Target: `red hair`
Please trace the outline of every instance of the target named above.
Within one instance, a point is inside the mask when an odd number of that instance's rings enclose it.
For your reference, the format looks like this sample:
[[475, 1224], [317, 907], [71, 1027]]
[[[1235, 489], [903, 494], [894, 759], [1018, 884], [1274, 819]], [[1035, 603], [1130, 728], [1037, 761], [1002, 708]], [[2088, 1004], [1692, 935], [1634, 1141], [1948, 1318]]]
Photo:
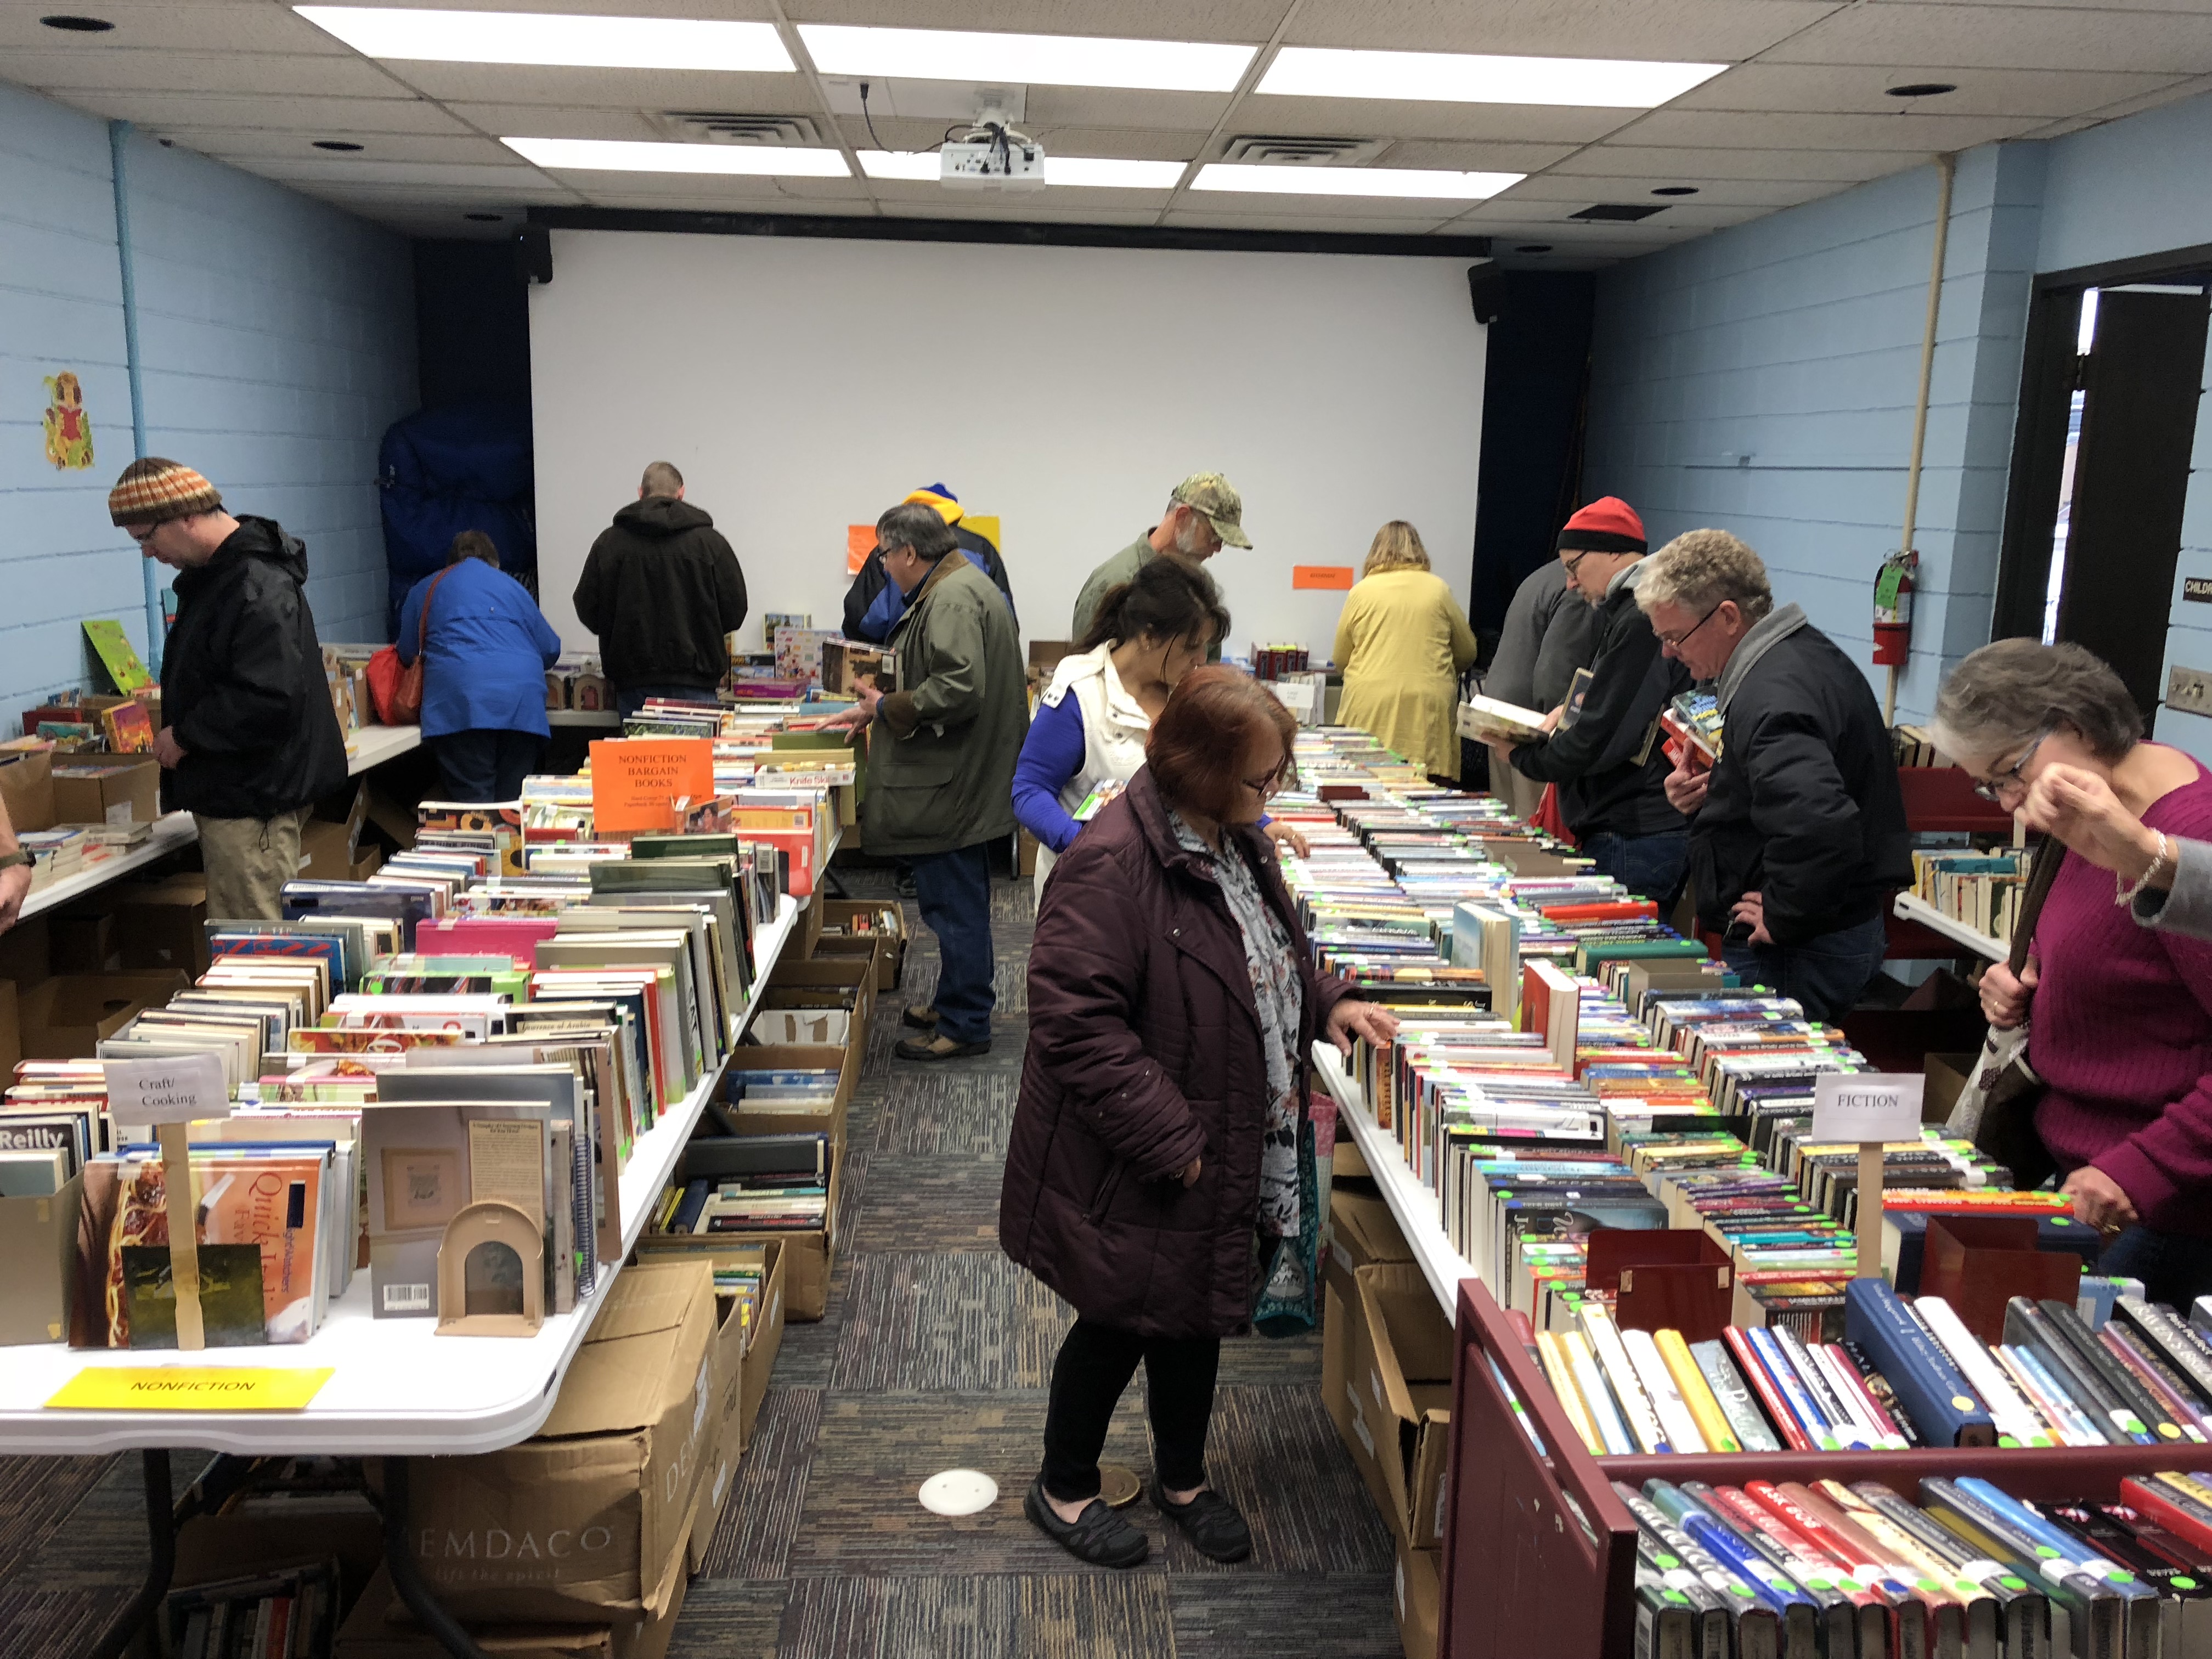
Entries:
[[1240, 804], [1245, 750], [1261, 732], [1272, 730], [1281, 740], [1285, 769], [1290, 763], [1297, 728], [1295, 719], [1273, 695], [1242, 670], [1218, 664], [1191, 672], [1177, 684], [1159, 718], [1153, 723], [1147, 747], [1148, 765], [1161, 792], [1171, 806], [1185, 806], [1216, 820], [1232, 817]]

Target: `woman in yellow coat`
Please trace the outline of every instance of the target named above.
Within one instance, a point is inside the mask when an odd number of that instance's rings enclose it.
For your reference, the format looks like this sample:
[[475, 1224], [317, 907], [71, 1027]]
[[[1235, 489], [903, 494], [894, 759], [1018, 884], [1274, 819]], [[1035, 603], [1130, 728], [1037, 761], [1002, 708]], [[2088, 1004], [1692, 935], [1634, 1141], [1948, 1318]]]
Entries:
[[1457, 676], [1475, 659], [1478, 647], [1463, 612], [1444, 581], [1431, 572], [1429, 557], [1416, 530], [1410, 523], [1392, 520], [1377, 532], [1365, 561], [1360, 581], [1352, 588], [1340, 615], [1334, 658], [1343, 672], [1343, 686], [1338, 717], [1340, 723], [1366, 731], [1438, 780], [1457, 781], [1461, 744], [1456, 731]]

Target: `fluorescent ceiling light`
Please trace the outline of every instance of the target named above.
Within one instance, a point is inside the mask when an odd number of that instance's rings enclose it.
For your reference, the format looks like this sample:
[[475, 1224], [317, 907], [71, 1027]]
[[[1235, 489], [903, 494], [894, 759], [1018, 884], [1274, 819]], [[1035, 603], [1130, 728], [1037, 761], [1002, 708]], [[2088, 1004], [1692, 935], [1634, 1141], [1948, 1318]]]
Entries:
[[1294, 47], [1281, 50], [1255, 90], [1262, 94], [1646, 109], [1662, 105], [1724, 71], [1726, 64], [1661, 62]]
[[1257, 49], [1252, 46], [1193, 42], [800, 23], [797, 27], [817, 68], [822, 74], [1178, 91], [1227, 92], [1234, 89]]
[[[1187, 164], [1180, 161], [1072, 157], [1048, 155], [1044, 164], [1047, 186], [1173, 189]], [[935, 183], [940, 179], [940, 158], [936, 151], [896, 152], [863, 150], [857, 152], [863, 171], [869, 178]]]
[[556, 171], [587, 170], [677, 173], [769, 175], [843, 178], [851, 176], [842, 154], [832, 149], [510, 137], [501, 141], [536, 166]]
[[1203, 167], [1192, 185], [1195, 190], [1334, 196], [1484, 199], [1520, 183], [1527, 174], [1397, 168], [1216, 163]]
[[587, 67], [792, 72], [796, 67], [773, 26], [767, 22], [363, 7], [301, 5], [293, 8], [298, 14], [365, 55], [376, 58]]

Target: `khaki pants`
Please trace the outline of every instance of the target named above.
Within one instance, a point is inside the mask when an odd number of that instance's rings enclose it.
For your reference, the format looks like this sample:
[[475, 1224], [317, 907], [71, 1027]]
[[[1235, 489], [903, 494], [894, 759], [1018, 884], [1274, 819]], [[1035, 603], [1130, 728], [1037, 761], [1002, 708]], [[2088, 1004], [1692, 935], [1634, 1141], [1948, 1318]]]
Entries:
[[305, 805], [268, 819], [225, 818], [194, 814], [208, 889], [207, 914], [210, 920], [276, 921], [281, 919], [280, 888], [298, 876], [301, 830], [313, 809]]

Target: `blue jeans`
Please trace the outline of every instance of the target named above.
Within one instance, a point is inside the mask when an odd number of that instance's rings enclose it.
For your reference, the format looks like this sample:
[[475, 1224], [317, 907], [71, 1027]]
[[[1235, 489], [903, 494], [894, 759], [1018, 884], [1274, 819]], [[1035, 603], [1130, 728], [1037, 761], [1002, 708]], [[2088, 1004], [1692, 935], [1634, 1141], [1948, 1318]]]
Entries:
[[995, 1005], [994, 947], [991, 930], [988, 843], [981, 843], [955, 851], [911, 855], [909, 860], [921, 921], [937, 937], [940, 962], [937, 988], [932, 1004], [939, 1016], [936, 1032], [959, 1043], [982, 1042], [991, 1038], [991, 1016]]
[[1667, 920], [1680, 900], [1686, 880], [1690, 835], [1686, 830], [1629, 837], [1602, 831], [1593, 834], [1583, 842], [1582, 851], [1595, 860], [1600, 872], [1619, 881], [1633, 894], [1657, 903], [1662, 921]]
[[447, 799], [465, 803], [507, 803], [519, 799], [524, 777], [538, 766], [548, 740], [532, 732], [508, 729], [474, 728], [446, 733], [427, 740], [438, 758]]
[[1851, 1010], [1880, 968], [1886, 952], [1887, 937], [1884, 919], [1879, 915], [1867, 921], [1793, 945], [1726, 944], [1723, 953], [1729, 969], [1801, 1003], [1808, 1018], [1833, 1023]]
[[2197, 1297], [2212, 1293], [2212, 1238], [2160, 1232], [2139, 1224], [2126, 1229], [2104, 1251], [2094, 1272], [2106, 1277], [2132, 1277], [2143, 1281], [2145, 1299], [2175, 1308], [2185, 1320]]
[[617, 712], [624, 720], [640, 711], [647, 700], [656, 698], [711, 703], [717, 701], [716, 688], [666, 684], [645, 684], [615, 689]]

